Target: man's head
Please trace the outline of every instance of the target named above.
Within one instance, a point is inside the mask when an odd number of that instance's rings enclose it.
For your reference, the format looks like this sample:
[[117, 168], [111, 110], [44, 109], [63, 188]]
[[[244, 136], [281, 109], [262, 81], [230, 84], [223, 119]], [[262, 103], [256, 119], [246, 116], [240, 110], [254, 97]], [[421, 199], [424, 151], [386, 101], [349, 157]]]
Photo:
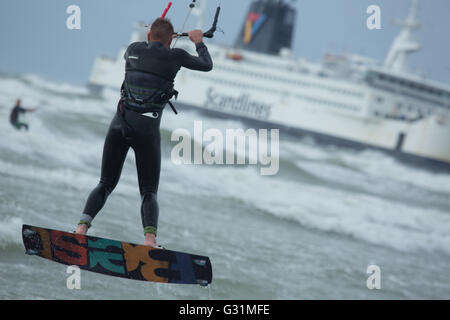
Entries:
[[17, 99], [16, 101], [16, 105], [19, 106], [20, 106], [21, 102], [21, 99]]
[[170, 46], [174, 32], [174, 29], [172, 23], [167, 19], [163, 18], [159, 18], [154, 21], [148, 34], [148, 38], [149, 42], [151, 41], [155, 41], [160, 42], [167, 46]]

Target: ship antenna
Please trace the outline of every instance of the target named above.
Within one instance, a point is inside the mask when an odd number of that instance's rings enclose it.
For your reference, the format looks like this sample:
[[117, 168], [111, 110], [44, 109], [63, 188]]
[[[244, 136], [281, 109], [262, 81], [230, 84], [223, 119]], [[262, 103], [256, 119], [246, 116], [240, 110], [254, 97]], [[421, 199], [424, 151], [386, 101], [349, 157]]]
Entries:
[[401, 32], [394, 41], [385, 62], [385, 67], [386, 67], [395, 71], [405, 71], [407, 68], [407, 56], [411, 53], [418, 51], [421, 47], [421, 45], [413, 36], [413, 31], [417, 30], [421, 25], [417, 17], [419, 0], [412, 0], [412, 6], [407, 17], [405, 20], [395, 19], [393, 23], [403, 26], [403, 28]]

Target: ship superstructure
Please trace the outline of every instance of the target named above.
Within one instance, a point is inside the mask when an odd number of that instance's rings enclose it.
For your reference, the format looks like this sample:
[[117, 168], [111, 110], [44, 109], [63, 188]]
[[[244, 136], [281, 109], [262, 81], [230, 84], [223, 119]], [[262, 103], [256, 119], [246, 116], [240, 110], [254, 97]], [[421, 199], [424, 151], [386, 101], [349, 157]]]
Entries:
[[[291, 50], [297, 13], [291, 3], [281, 0], [254, 0], [233, 48], [208, 43], [215, 69], [207, 74], [182, 69], [177, 76], [175, 87], [180, 92], [178, 103], [232, 117], [239, 117], [280, 126], [332, 138], [446, 163], [450, 163], [450, 86], [414, 74], [408, 69], [408, 56], [422, 48], [412, 33], [421, 25], [417, 22], [418, 0], [414, 1], [407, 18], [403, 21], [397, 21], [403, 28], [394, 42], [383, 64], [366, 57], [355, 55], [326, 55], [322, 64], [312, 63], [293, 55]], [[123, 79], [124, 68], [123, 49], [117, 59], [97, 58], [90, 80], [92, 85], [119, 88]], [[192, 42], [180, 39], [176, 47], [184, 48], [194, 54]], [[146, 29], [139, 28], [142, 35], [135, 31], [132, 41], [144, 41]]]

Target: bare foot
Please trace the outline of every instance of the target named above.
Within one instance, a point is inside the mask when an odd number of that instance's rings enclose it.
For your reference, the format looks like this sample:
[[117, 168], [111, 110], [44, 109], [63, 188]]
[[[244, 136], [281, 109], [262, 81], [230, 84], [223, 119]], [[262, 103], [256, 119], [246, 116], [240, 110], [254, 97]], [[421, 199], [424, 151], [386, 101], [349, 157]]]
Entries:
[[157, 248], [156, 240], [156, 236], [154, 234], [148, 233], [146, 235], [145, 233], [145, 238], [144, 245], [152, 247]]
[[81, 224], [80, 226], [79, 224], [75, 233], [78, 234], [86, 235], [88, 230], [88, 226], [85, 224]]

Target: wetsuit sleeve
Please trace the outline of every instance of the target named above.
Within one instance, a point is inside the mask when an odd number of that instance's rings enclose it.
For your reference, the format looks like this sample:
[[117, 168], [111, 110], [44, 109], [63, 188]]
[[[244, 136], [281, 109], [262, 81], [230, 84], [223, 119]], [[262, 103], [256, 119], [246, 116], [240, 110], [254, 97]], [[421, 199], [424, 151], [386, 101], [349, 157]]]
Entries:
[[207, 72], [212, 70], [213, 64], [211, 57], [208, 50], [206, 46], [203, 42], [199, 42], [201, 43], [196, 44], [196, 48], [198, 55], [198, 57], [191, 55], [184, 50], [179, 49], [180, 60], [181, 66], [192, 70], [203, 71]]
[[139, 42], [133, 42], [135, 43], [131, 43], [127, 49], [124, 54], [124, 59], [127, 60], [129, 55], [129, 54], [138, 43], [139, 45]]
[[21, 107], [18, 107], [18, 111], [21, 113], [25, 113], [29, 110]]

